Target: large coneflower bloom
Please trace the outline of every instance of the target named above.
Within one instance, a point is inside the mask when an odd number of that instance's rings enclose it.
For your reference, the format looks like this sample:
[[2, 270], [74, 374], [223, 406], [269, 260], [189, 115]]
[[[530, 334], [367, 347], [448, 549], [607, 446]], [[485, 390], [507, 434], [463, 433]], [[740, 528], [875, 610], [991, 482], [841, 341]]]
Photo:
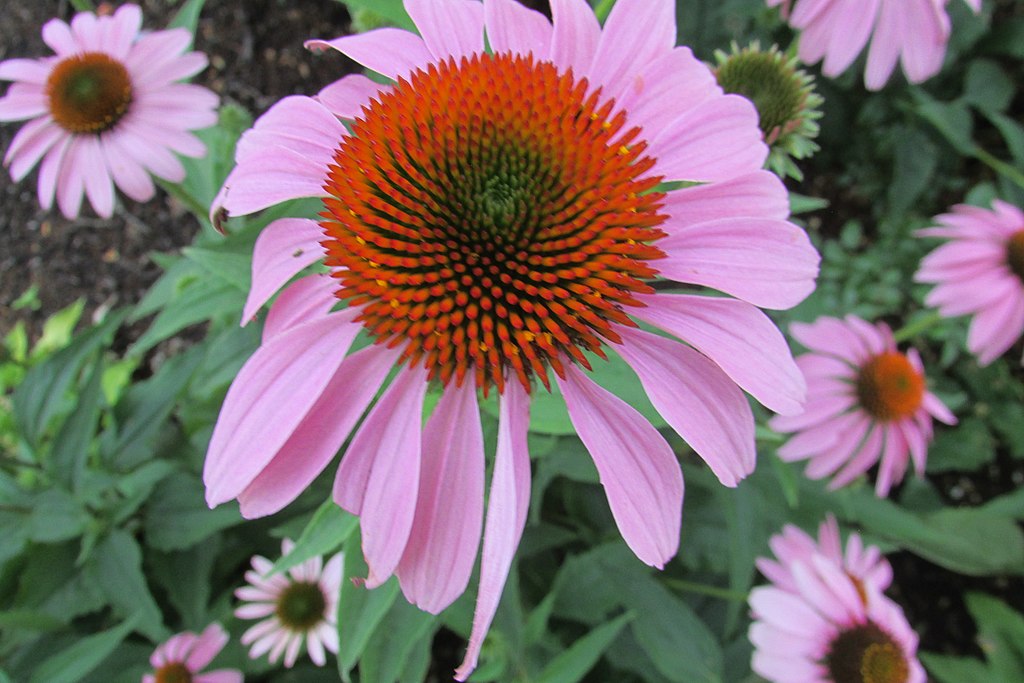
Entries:
[[[484, 458], [478, 395], [498, 395], [499, 431], [483, 546], [479, 600], [462, 679], [473, 669], [525, 523], [530, 484], [527, 434], [531, 395], [548, 390], [562, 393], [574, 426], [596, 463], [616, 522], [626, 542], [642, 561], [661, 568], [677, 551], [684, 485], [677, 459], [665, 440], [639, 412], [587, 377], [589, 367], [616, 352], [636, 371], [655, 407], [730, 487], [754, 468], [753, 415], [740, 386], [773, 410], [799, 412], [804, 384], [776, 326], [758, 309], [791, 307], [811, 292], [819, 258], [802, 230], [787, 221], [786, 192], [777, 178], [761, 169], [767, 154], [750, 101], [721, 93], [710, 71], [685, 48], [676, 48], [673, 0], [619, 0], [602, 30], [585, 0], [553, 1], [553, 22], [511, 0], [406, 0], [421, 35], [388, 28], [310, 45], [338, 50], [395, 82], [383, 87], [362, 76], [347, 77], [311, 97], [288, 97], [269, 110], [243, 138], [214, 213], [247, 214], [296, 196], [324, 197], [323, 221], [284, 219], [267, 226], [256, 244], [246, 319], [298, 271], [321, 259], [332, 273], [300, 280], [280, 295], [267, 318], [263, 344], [235, 378], [211, 439], [204, 475], [211, 505], [237, 497], [246, 516], [270, 514], [294, 499], [331, 461], [396, 364], [400, 369], [354, 435], [338, 471], [333, 497], [342, 507], [360, 515], [371, 589], [396, 573], [406, 597], [422, 608], [437, 613], [465, 590], [475, 561], [483, 516]], [[650, 285], [654, 277], [716, 289], [730, 296], [667, 293]], [[432, 388], [442, 395], [422, 427], [425, 393]], [[361, 331], [377, 343], [346, 355]], [[638, 329], [642, 320], [686, 342]]]
[[816, 479], [834, 475], [829, 488], [844, 486], [879, 462], [876, 491], [879, 496], [887, 495], [893, 483], [901, 481], [912, 458], [919, 475], [924, 473], [933, 417], [947, 424], [956, 424], [956, 419], [939, 399], [928, 391], [921, 358], [913, 348], [901, 354], [888, 326], [883, 323], [872, 325], [852, 315], [843, 319], [821, 318], [812, 324], [793, 324], [790, 328], [791, 336], [811, 351], [798, 357], [797, 362], [806, 379], [808, 391], [806, 411], [801, 415], [777, 416], [770, 421], [771, 428], [781, 432], [797, 432], [777, 453], [785, 461], [810, 460], [806, 470], [807, 476]]
[[782, 532], [771, 537], [769, 544], [776, 559], [758, 557], [755, 563], [763, 575], [778, 587], [791, 592], [799, 592], [791, 569], [796, 563], [809, 561], [814, 555], [819, 554], [843, 569], [856, 583], [870, 583], [879, 591], [887, 590], [892, 580], [892, 568], [876, 546], [865, 546], [859, 534], [855, 532], [850, 534], [844, 551], [837, 521], [830, 513], [826, 520], [820, 523], [817, 541], [803, 530], [793, 525], [786, 525]]
[[14, 81], [0, 101], [0, 121], [30, 120], [16, 134], [4, 159], [15, 182], [21, 180], [39, 163], [38, 195], [41, 205], [49, 210], [55, 198], [62, 213], [71, 219], [78, 215], [84, 193], [98, 215], [110, 218], [114, 207], [114, 184], [135, 201], [146, 201], [155, 194], [151, 174], [175, 183], [183, 180], [186, 172], [174, 153], [197, 158], [205, 153], [205, 146], [190, 131], [215, 124], [218, 96], [203, 87], [176, 82], [200, 72], [208, 63], [204, 54], [187, 51], [192, 39], [186, 28], [140, 34], [142, 15], [136, 5], [123, 5], [111, 16], [97, 16], [89, 12], [78, 13], [69, 24], [55, 18], [43, 26], [42, 39], [57, 55], [40, 59], [12, 59], [0, 62], [0, 80]]
[[229, 635], [218, 622], [209, 626], [200, 634], [189, 632], [179, 633], [156, 648], [149, 661], [154, 671], [143, 676], [142, 683], [242, 683], [243, 675], [239, 670], [224, 669], [206, 672], [202, 672], [229, 641]]
[[919, 236], [946, 238], [950, 240], [923, 259], [914, 280], [938, 285], [927, 295], [926, 304], [937, 307], [942, 316], [951, 317], [969, 314], [973, 315], [968, 334], [968, 349], [978, 357], [980, 365], [987, 365], [1007, 351], [1024, 331], [1024, 213], [1017, 207], [996, 199], [991, 210], [967, 205], [954, 206], [951, 213], [936, 217], [937, 226], [918, 231]]
[[832, 557], [817, 552], [795, 559], [779, 557], [786, 564], [785, 572], [792, 582], [754, 588], [749, 600], [754, 620], [748, 633], [755, 648], [751, 667], [760, 676], [773, 683], [924, 683], [927, 677], [916, 656], [918, 639], [898, 605], [884, 595], [874, 582], [859, 580]]
[[[812, 64], [824, 59], [822, 70], [825, 75], [835, 77], [847, 70], [871, 39], [865, 74], [865, 83], [868, 89], [877, 90], [884, 87], [899, 60], [910, 83], [918, 83], [933, 77], [941, 68], [951, 30], [950, 20], [946, 8], [949, 0], [796, 0], [795, 4], [788, 0], [766, 0], [769, 6], [782, 5], [782, 12], [792, 27], [800, 30], [799, 57], [805, 63]], [[981, 0], [964, 0], [976, 12], [980, 12]]]
[[[296, 661], [304, 643], [311, 660], [320, 667], [326, 664], [326, 651], [338, 653], [336, 615], [342, 576], [343, 555], [339, 552], [324, 563], [323, 557], [315, 556], [282, 573], [269, 575], [274, 563], [258, 554], [251, 559], [252, 568], [244, 575], [249, 584], [236, 590], [235, 595], [245, 603], [234, 611], [238, 618], [261, 620], [246, 631], [241, 638], [242, 645], [250, 646], [250, 657], [254, 659], [268, 653], [269, 662], [274, 663], [283, 655], [285, 666], [291, 668]], [[288, 555], [295, 546], [289, 538], [282, 541], [282, 556]]]

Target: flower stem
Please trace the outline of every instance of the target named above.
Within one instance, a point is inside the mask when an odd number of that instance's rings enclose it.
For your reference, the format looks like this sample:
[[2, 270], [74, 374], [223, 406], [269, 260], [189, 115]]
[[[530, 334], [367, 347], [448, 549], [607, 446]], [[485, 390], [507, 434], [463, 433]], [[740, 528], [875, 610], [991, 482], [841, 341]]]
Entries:
[[729, 601], [742, 602], [747, 600], [748, 594], [705, 584], [670, 578], [662, 579], [663, 583], [669, 587], [682, 592], [694, 593]]
[[932, 327], [943, 319], [938, 311], [932, 311], [927, 315], [905, 325], [894, 332], [894, 337], [897, 342], [902, 342], [912, 338]]
[[987, 165], [994, 171], [1002, 175], [1015, 184], [1024, 189], [1024, 173], [1013, 166], [999, 159], [979, 146], [975, 146], [973, 154], [977, 159]]
[[604, 23], [608, 16], [616, 0], [600, 0], [600, 1], [595, 8], [594, 12], [600, 23]]
[[92, 0], [70, 0], [70, 3], [76, 11], [81, 12], [86, 12], [84, 11], [93, 12], [95, 9]]

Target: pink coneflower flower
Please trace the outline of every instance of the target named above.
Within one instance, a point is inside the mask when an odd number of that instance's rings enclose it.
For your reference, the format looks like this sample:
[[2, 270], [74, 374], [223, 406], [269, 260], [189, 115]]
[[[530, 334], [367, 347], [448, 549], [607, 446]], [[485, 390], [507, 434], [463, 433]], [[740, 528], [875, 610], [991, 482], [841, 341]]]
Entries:
[[244, 677], [240, 671], [225, 669], [200, 673], [224, 647], [229, 640], [229, 635], [217, 622], [209, 626], [200, 634], [185, 632], [175, 635], [156, 649], [149, 660], [154, 672], [143, 675], [142, 683], [242, 683]]
[[755, 563], [763, 575], [781, 589], [796, 593], [798, 588], [791, 568], [798, 562], [808, 562], [814, 555], [819, 554], [843, 569], [857, 584], [871, 583], [880, 593], [888, 588], [892, 580], [892, 568], [876, 546], [865, 546], [858, 533], [850, 533], [844, 553], [836, 518], [830, 514], [820, 525], [817, 541], [801, 529], [793, 525], [786, 525], [781, 533], [773, 536], [768, 543], [777, 559], [758, 557]]
[[[244, 137], [214, 213], [247, 214], [298, 196], [324, 197], [323, 221], [289, 218], [270, 224], [257, 241], [246, 320], [300, 269], [322, 259], [332, 274], [301, 279], [278, 298], [268, 317], [263, 344], [238, 375], [227, 396], [210, 444], [204, 475], [210, 505], [238, 497], [244, 516], [269, 515], [295, 498], [330, 463], [396, 364], [402, 367], [351, 440], [336, 477], [334, 500], [360, 516], [371, 589], [396, 574], [409, 601], [438, 613], [466, 589], [478, 550], [484, 505], [484, 457], [478, 394], [499, 394], [499, 433], [483, 545], [479, 596], [469, 651], [458, 678], [473, 671], [524, 526], [531, 484], [527, 436], [531, 394], [549, 390], [563, 394], [575, 429], [595, 460], [616, 522], [630, 548], [647, 564], [663, 567], [678, 547], [683, 484], [679, 463], [665, 440], [639, 412], [587, 377], [591, 365], [616, 352], [636, 371], [657, 411], [695, 448], [725, 485], [733, 486], [755, 466], [753, 417], [741, 387], [774, 410], [799, 412], [805, 386], [778, 330], [757, 307], [790, 308], [811, 292], [819, 258], [802, 230], [789, 222], [785, 190], [777, 178], [761, 169], [767, 154], [750, 101], [722, 94], [708, 68], [675, 43], [673, 0], [619, 0], [602, 29], [585, 0], [553, 1], [553, 22], [511, 0], [406, 0], [421, 36], [389, 27], [310, 46], [336, 49], [396, 82], [383, 87], [362, 76], [345, 77], [313, 98], [290, 97], [276, 104]], [[668, 293], [650, 285], [657, 278], [717, 289], [731, 296]], [[431, 388], [443, 395], [422, 427], [425, 393]], [[377, 343], [346, 356], [358, 333], [368, 333]], [[644, 320], [688, 343], [637, 329]]]
[[[246, 603], [235, 610], [235, 616], [244, 619], [263, 619], [243, 633], [241, 644], [251, 646], [249, 656], [254, 659], [269, 652], [269, 662], [274, 663], [284, 654], [284, 665], [289, 668], [294, 665], [305, 641], [309, 657], [318, 667], [326, 664], [326, 651], [338, 653], [336, 614], [342, 574], [343, 555], [339, 552], [324, 564], [322, 556], [311, 558], [282, 573], [268, 576], [273, 563], [263, 556], [254, 556], [251, 561], [252, 569], [246, 572], [245, 577], [249, 584], [236, 590], [234, 595]], [[282, 541], [282, 556], [289, 554], [295, 545], [289, 538]]]
[[135, 201], [149, 200], [155, 192], [150, 173], [175, 183], [185, 178], [185, 169], [172, 152], [192, 157], [203, 156], [205, 145], [189, 131], [215, 124], [218, 96], [203, 87], [176, 82], [196, 74], [207, 65], [204, 54], [187, 51], [193, 37], [185, 28], [141, 34], [142, 11], [136, 5], [123, 5], [111, 16], [97, 16], [89, 12], [78, 13], [69, 24], [55, 18], [42, 27], [43, 40], [57, 55], [40, 59], [12, 59], [0, 62], [0, 80], [14, 81], [0, 101], [0, 121], [31, 120], [16, 134], [4, 159], [15, 181], [20, 181], [41, 161], [37, 190], [41, 205], [49, 210], [55, 198], [62, 213], [71, 219], [78, 215], [84, 192], [98, 215], [110, 218], [114, 205], [114, 184]]
[[[800, 30], [799, 57], [805, 63], [812, 64], [824, 59], [822, 70], [825, 75], [835, 77], [847, 70], [871, 39], [865, 74], [865, 83], [868, 89], [877, 90], [884, 86], [899, 60], [908, 80], [913, 83], [919, 83], [935, 75], [940, 70], [951, 31], [950, 21], [946, 10], [947, 0], [796, 0], [790, 12], [791, 0], [766, 0], [769, 6], [782, 5], [782, 13], [792, 27]], [[964, 0], [976, 13], [980, 11], [981, 0]]]
[[806, 411], [801, 415], [775, 416], [768, 424], [778, 432], [798, 432], [777, 452], [784, 461], [809, 460], [806, 475], [816, 479], [834, 475], [829, 488], [844, 486], [879, 462], [876, 491], [879, 496], [887, 495], [893, 483], [901, 481], [912, 457], [918, 474], [924, 473], [928, 444], [932, 437], [932, 417], [952, 426], [957, 420], [939, 399], [927, 390], [923, 367], [918, 353], [912, 348], [905, 354], [898, 351], [890, 329], [883, 323], [872, 325], [853, 315], [843, 319], [821, 318], [812, 324], [794, 323], [790, 329], [792, 336], [811, 351], [797, 358], [797, 363], [806, 378], [808, 390]]
[[772, 683], [925, 683], [926, 676], [916, 656], [918, 639], [898, 605], [882, 594], [877, 585], [869, 581], [858, 581], [833, 559], [821, 554], [813, 554], [789, 563], [785, 571], [794, 579], [790, 586], [766, 586], [753, 589], [749, 600], [754, 620], [748, 635], [755, 647], [752, 662], [753, 671]]
[[938, 285], [927, 295], [926, 304], [937, 307], [942, 316], [951, 317], [968, 314], [973, 315], [968, 334], [968, 349], [978, 357], [980, 365], [987, 365], [1007, 351], [1024, 331], [1024, 213], [1019, 208], [996, 199], [991, 210], [967, 205], [954, 206], [951, 213], [936, 217], [939, 226], [918, 231], [918, 235], [951, 239], [923, 259], [914, 280]]

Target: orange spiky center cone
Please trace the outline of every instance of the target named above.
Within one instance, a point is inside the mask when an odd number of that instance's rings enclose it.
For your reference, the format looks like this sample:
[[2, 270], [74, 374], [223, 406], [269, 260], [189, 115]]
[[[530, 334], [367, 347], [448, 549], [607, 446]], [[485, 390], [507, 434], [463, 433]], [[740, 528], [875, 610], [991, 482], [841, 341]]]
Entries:
[[130, 75], [123, 64], [106, 54], [99, 52], [87, 52], [82, 54], [65, 58], [54, 67], [46, 83], [46, 90], [51, 115], [56, 123], [69, 132], [75, 134], [102, 133], [114, 127], [127, 112], [134, 96]]
[[898, 352], [893, 351], [876, 355], [863, 365], [858, 376], [856, 387], [861, 407], [875, 418], [885, 421], [899, 420], [913, 415], [923, 403], [925, 387], [924, 378], [914, 367], [906, 356]]
[[157, 669], [155, 672], [156, 683], [192, 683], [193, 679], [192, 674], [186, 666], [180, 662], [170, 662]]
[[651, 243], [662, 237], [658, 177], [647, 175], [653, 165], [637, 128], [625, 130], [625, 113], [612, 114], [615, 103], [590, 90], [588, 83], [529, 57], [487, 54], [429, 65], [370, 102], [338, 148], [327, 181], [324, 220], [326, 260], [340, 284], [336, 296], [361, 309], [359, 319], [378, 342], [403, 348], [402, 361], [423, 366], [442, 383], [472, 381], [486, 393], [492, 385], [503, 391], [505, 378], [514, 376], [529, 392], [533, 377], [550, 387], [549, 368], [561, 376], [565, 360], [589, 367], [585, 350], [603, 356], [602, 344], [620, 342], [613, 325], [634, 325], [625, 309], [640, 305], [633, 294], [653, 290], [644, 280], [658, 272], [648, 263], [665, 255]]
[[910, 669], [901, 646], [884, 630], [869, 620], [864, 624], [854, 626], [838, 634], [830, 646], [824, 663], [829, 673], [829, 679], [835, 683], [906, 683], [909, 679]]

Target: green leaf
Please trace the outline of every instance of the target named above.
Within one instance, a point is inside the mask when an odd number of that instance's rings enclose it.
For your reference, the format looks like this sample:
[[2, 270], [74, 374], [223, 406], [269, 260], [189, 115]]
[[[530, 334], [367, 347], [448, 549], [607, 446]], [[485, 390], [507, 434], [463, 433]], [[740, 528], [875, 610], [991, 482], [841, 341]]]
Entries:
[[334, 554], [358, 527], [359, 518], [341, 509], [332, 499], [328, 499], [320, 506], [304, 529], [291, 552], [277, 561], [271, 569], [271, 574], [276, 574], [287, 570], [313, 557]]
[[970, 111], [964, 102], [943, 103], [932, 98], [919, 89], [913, 89], [913, 93], [917, 102], [916, 112], [927, 121], [959, 152], [964, 155], [973, 156], [975, 148], [972, 135], [973, 129], [973, 123]]
[[162, 623], [162, 615], [148, 587], [142, 568], [142, 553], [135, 539], [124, 530], [115, 529], [99, 544], [86, 567], [86, 574], [102, 591], [117, 613], [123, 615], [135, 615], [138, 630], [157, 643], [170, 635]]
[[829, 202], [827, 199], [802, 195], [790, 191], [789, 196], [790, 208], [791, 214], [796, 215], [822, 210], [829, 206]]
[[359, 669], [361, 683], [393, 683], [399, 679], [411, 656], [425, 639], [429, 643], [437, 620], [436, 616], [422, 611], [402, 599], [398, 599], [393, 604], [372, 635], [360, 660]]
[[74, 538], [81, 534], [90, 517], [86, 511], [67, 491], [57, 488], [52, 488], [42, 492], [33, 498], [31, 511], [26, 521], [27, 532], [30, 539], [40, 543], [54, 543]]
[[892, 130], [895, 138], [893, 176], [888, 195], [890, 215], [902, 216], [932, 183], [932, 178], [938, 166], [939, 158], [939, 149], [926, 134], [914, 127], [902, 126]]
[[962, 100], [982, 110], [991, 111], [1005, 111], [1009, 106], [1014, 96], [1016, 88], [1013, 81], [998, 64], [992, 61], [983, 59], [976, 59], [971, 62], [967, 70], [964, 92], [962, 96]]
[[984, 421], [976, 416], [969, 416], [961, 421], [957, 428], [941, 430], [928, 450], [927, 472], [934, 473], [956, 470], [973, 471], [995, 458], [995, 442]]
[[625, 625], [633, 620], [633, 615], [627, 613], [595, 629], [575, 642], [566, 650], [557, 656], [541, 673], [536, 679], [537, 683], [578, 683], [594, 665], [617, 637]]
[[42, 662], [33, 674], [30, 683], [75, 683], [90, 672], [115, 650], [132, 630], [138, 619], [136, 615], [116, 627], [82, 639], [70, 647]]
[[964, 683], [970, 681], [997, 683], [992, 677], [991, 673], [985, 664], [976, 659], [969, 657], [957, 657], [918, 651], [918, 656], [933, 678], [939, 683]]
[[156, 560], [147, 565], [155, 581], [166, 591], [168, 600], [181, 616], [184, 627], [197, 632], [201, 630], [209, 623], [208, 606], [211, 597], [212, 583], [211, 578], [214, 565], [222, 545], [219, 535], [207, 539], [201, 544], [180, 552], [156, 555]]
[[415, 25], [404, 8], [402, 0], [339, 0], [352, 9], [362, 9], [370, 11], [386, 19], [398, 27], [412, 31], [416, 31]]
[[32, 610], [6, 610], [0, 613], [0, 628], [7, 629], [15, 629], [42, 632], [55, 630], [60, 628], [65, 624], [61, 621], [50, 615]]
[[54, 439], [50, 456], [49, 468], [54, 475], [54, 479], [70, 489], [79, 481], [86, 465], [91, 445], [95, 436], [103, 398], [101, 382], [104, 370], [103, 358], [99, 355], [94, 363], [88, 379], [80, 394], [74, 410], [63, 424]]
[[157, 344], [189, 326], [215, 318], [230, 315], [240, 315], [244, 301], [244, 294], [233, 286], [224, 282], [210, 282], [208, 277], [190, 281], [179, 294], [162, 309], [147, 331], [134, 343], [128, 352], [133, 355], [142, 354]]
[[978, 642], [988, 661], [994, 676], [990, 679], [1008, 682], [1024, 681], [1024, 617], [996, 598], [979, 593], [971, 593], [966, 596], [966, 602], [968, 609], [978, 625]]
[[216, 532], [243, 522], [235, 503], [227, 504], [211, 510], [205, 503], [203, 484], [193, 475], [181, 472], [168, 477], [153, 493], [144, 515], [147, 545], [165, 551], [183, 550], [197, 544]]
[[32, 350], [33, 357], [38, 358], [53, 352], [64, 347], [68, 344], [84, 310], [85, 300], [80, 299], [54, 314], [45, 321], [42, 334]]
[[205, 0], [186, 0], [168, 25], [168, 28], [184, 28], [194, 35], [196, 30], [200, 13], [205, 3]]

